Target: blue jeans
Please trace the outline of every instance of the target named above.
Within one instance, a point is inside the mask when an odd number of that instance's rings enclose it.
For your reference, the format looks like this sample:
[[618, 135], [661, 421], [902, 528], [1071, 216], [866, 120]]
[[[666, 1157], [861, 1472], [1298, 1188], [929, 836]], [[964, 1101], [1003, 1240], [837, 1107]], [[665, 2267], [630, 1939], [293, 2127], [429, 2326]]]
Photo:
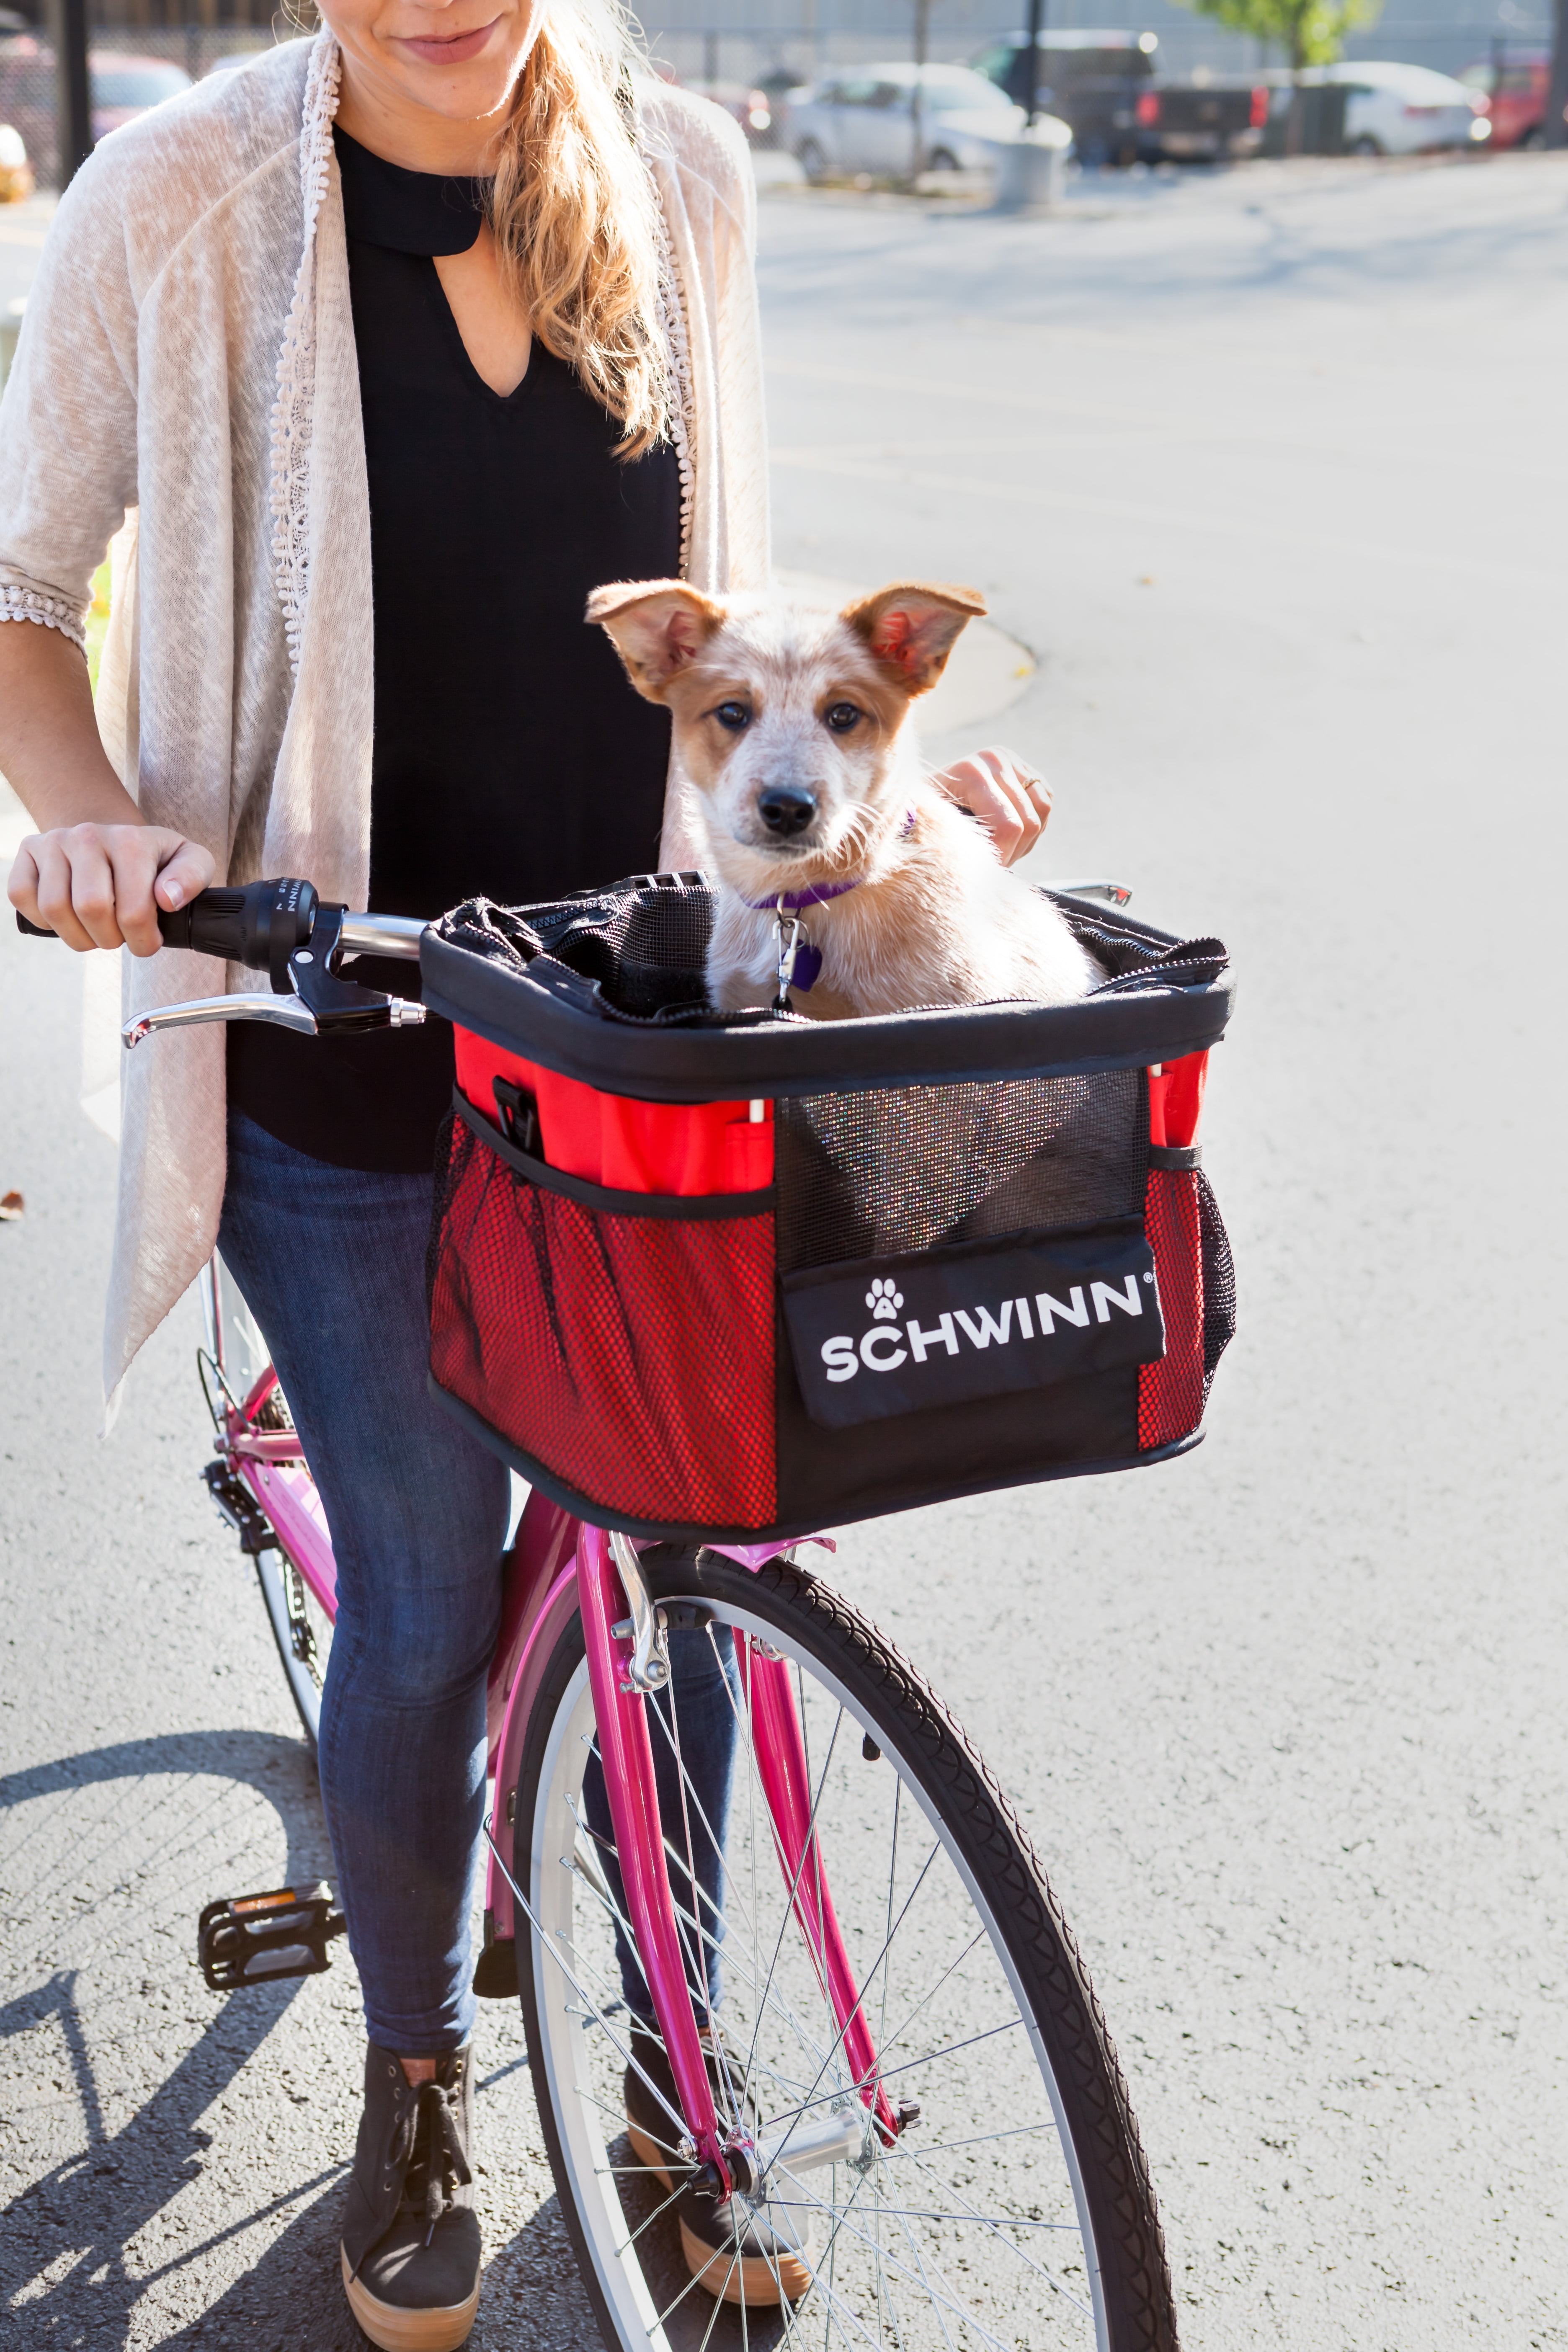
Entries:
[[[319, 1764], [323, 1803], [372, 2042], [405, 2054], [436, 2054], [463, 2046], [474, 2023], [470, 1937], [486, 1791], [486, 1678], [498, 1627], [510, 1482], [504, 1465], [430, 1398], [426, 1383], [428, 1328], [422, 1278], [434, 1178], [342, 1170], [294, 1150], [236, 1111], [228, 1120], [228, 1173], [218, 1245], [268, 1345], [329, 1520], [337, 1568], [338, 1613], [322, 1696]], [[735, 1733], [705, 1635], [671, 1637], [683, 1751], [709, 1819], [721, 1840]], [[660, 1775], [667, 1833], [679, 1852], [685, 1841], [671, 1769]], [[721, 1866], [694, 1822], [700, 1879], [717, 1900]], [[627, 2005], [646, 2013], [648, 2000], [633, 1954], [621, 1954]], [[656, 1756], [668, 1747], [653, 1725]]]

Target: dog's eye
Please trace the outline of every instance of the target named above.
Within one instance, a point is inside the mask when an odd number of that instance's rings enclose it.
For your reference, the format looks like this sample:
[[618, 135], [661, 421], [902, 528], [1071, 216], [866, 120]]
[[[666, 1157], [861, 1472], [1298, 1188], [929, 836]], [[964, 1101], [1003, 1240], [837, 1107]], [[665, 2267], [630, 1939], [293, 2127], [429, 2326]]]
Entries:
[[730, 731], [740, 732], [748, 725], [751, 714], [746, 706], [737, 701], [730, 700], [718, 706], [712, 715]]
[[825, 720], [829, 730], [837, 734], [847, 733], [858, 724], [862, 715], [857, 707], [847, 701], [840, 701], [828, 708], [825, 714]]

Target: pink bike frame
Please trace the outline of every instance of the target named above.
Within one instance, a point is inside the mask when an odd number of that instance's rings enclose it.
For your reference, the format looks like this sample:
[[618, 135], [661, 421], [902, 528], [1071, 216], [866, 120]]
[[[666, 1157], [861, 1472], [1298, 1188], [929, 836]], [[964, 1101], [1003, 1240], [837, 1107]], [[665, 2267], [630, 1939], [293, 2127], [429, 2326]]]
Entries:
[[[626, 1679], [632, 1643], [616, 1633], [630, 1609], [605, 1530], [579, 1521], [535, 1490], [530, 1492], [504, 1563], [501, 1625], [488, 1682], [489, 1763], [497, 1798], [486, 1889], [487, 1930], [492, 1944], [516, 1939], [520, 1925], [512, 1884], [500, 1854], [500, 1821], [511, 1822], [528, 1726], [546, 1665], [574, 1612], [581, 1613], [599, 1743], [627, 1912], [699, 2163], [714, 2167], [727, 2194], [732, 2181], [688, 1982], [659, 1819], [646, 1698]], [[877, 2051], [833, 1903], [815, 1829], [806, 1750], [788, 1665], [763, 1644], [740, 1635], [735, 1642], [749, 1733], [791, 1906], [836, 2019], [847, 2063], [881, 2135], [890, 2142], [901, 2126], [879, 2082]], [[258, 1427], [257, 1417], [278, 1384], [269, 1367], [241, 1402], [226, 1394], [221, 1444], [231, 1466], [269, 1523], [284, 1551], [330, 1621], [337, 1611], [335, 1562], [325, 1516], [295, 1435]], [[773, 1551], [759, 1547], [732, 1555], [754, 1571]]]

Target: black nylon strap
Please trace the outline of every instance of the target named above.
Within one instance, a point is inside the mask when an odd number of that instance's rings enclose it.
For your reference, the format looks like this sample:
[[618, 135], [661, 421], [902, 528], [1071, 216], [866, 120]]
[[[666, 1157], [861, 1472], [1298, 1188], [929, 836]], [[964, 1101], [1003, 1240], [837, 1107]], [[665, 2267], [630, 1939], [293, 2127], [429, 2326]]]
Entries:
[[1149, 1164], [1151, 1168], [1177, 1171], [1195, 1170], [1202, 1164], [1202, 1148], [1194, 1144], [1184, 1147], [1156, 1146], [1151, 1145], [1149, 1149]]
[[553, 1192], [599, 1213], [686, 1222], [731, 1220], [772, 1213], [777, 1202], [773, 1187], [746, 1192], [674, 1196], [614, 1190], [575, 1177], [522, 1152], [454, 1086], [453, 1112], [487, 1148], [526, 1181], [541, 1189]]

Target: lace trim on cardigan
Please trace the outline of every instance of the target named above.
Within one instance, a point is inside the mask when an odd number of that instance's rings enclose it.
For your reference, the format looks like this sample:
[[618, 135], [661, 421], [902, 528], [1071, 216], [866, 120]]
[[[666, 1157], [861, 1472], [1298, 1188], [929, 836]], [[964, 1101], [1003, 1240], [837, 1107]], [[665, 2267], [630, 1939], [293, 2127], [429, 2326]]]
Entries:
[[290, 310], [279, 358], [276, 402], [271, 419], [271, 499], [274, 574], [285, 627], [291, 671], [297, 676], [309, 587], [309, 488], [316, 352], [316, 224], [331, 175], [332, 122], [338, 106], [342, 57], [332, 34], [324, 30], [314, 41], [305, 89], [300, 142], [300, 174], [304, 240]]
[[86, 637], [83, 618], [66, 600], [12, 583], [0, 583], [0, 619], [6, 621], [26, 621], [58, 630], [85, 651]]
[[668, 348], [670, 396], [668, 427], [677, 459], [680, 483], [680, 577], [688, 572], [694, 506], [694, 468], [692, 451], [695, 431], [695, 415], [689, 350], [684, 304], [668, 223], [655, 186], [658, 244], [658, 322]]

